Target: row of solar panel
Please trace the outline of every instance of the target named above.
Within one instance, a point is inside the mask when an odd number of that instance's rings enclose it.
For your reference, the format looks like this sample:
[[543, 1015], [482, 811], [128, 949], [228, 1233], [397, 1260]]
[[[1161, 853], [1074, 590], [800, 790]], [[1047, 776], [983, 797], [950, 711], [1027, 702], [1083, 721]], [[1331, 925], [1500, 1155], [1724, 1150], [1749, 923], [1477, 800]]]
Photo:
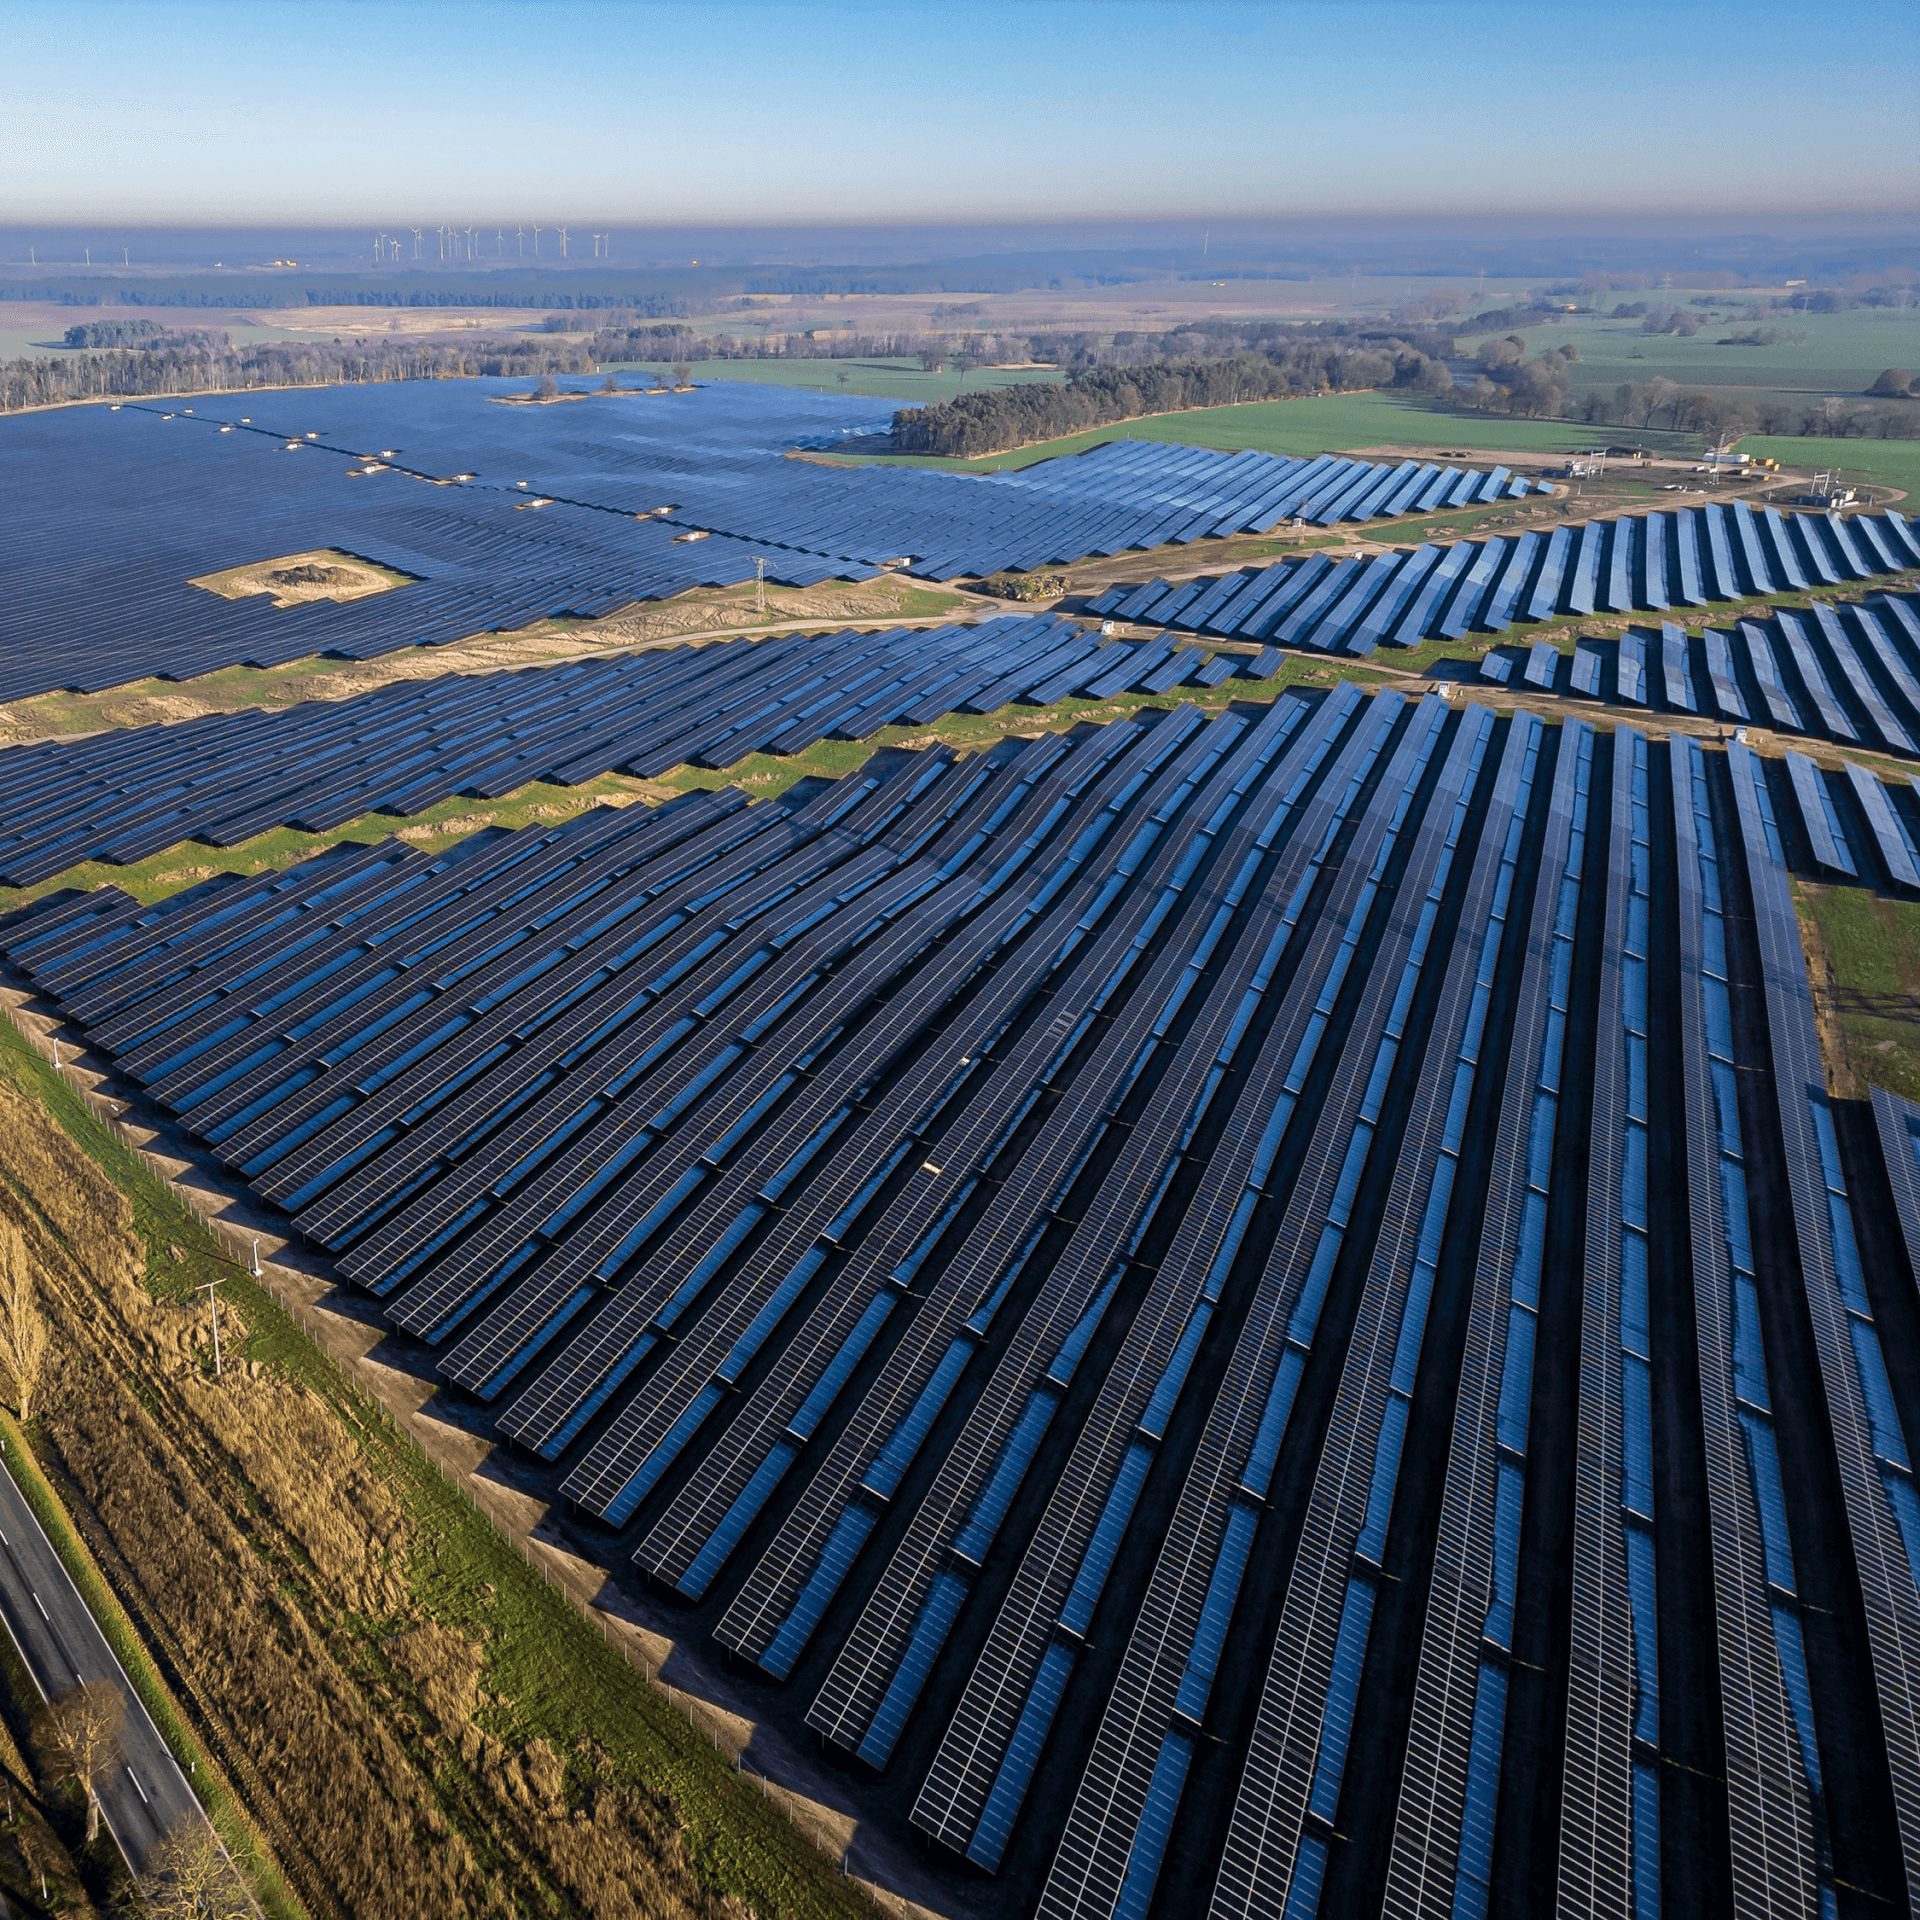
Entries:
[[271, 713], [255, 710], [0, 752], [0, 882], [27, 887], [89, 859], [129, 864], [192, 837], [230, 847], [281, 824], [322, 833], [369, 812], [418, 813], [457, 793], [496, 798], [540, 778], [574, 785], [616, 770], [648, 777], [685, 762], [724, 769], [753, 752], [798, 753], [825, 736], [864, 740], [891, 723], [928, 724], [954, 711], [990, 712], [1017, 700], [1043, 706], [1075, 694], [1156, 693], [1272, 671], [1278, 656], [1211, 655], [1175, 644], [1111, 645], [1072, 622], [1013, 615], [975, 625], [780, 636], [756, 643], [667, 648], [524, 672], [401, 683], [363, 695]]
[[1920, 566], [1920, 529], [1891, 509], [1877, 516], [1789, 515], [1736, 502], [1477, 541], [1468, 541], [1336, 559], [1322, 552], [1224, 576], [1110, 589], [1085, 607], [1088, 614], [1232, 638], [1262, 640], [1364, 656], [1380, 644], [1406, 646], [1565, 615], [1705, 605], [1755, 595], [1837, 587]]
[[1875, 596], [1861, 602], [1814, 602], [1806, 613], [1780, 613], [1763, 622], [1746, 621], [1694, 635], [1669, 622], [1654, 633], [1631, 628], [1616, 641], [1578, 641], [1570, 654], [1542, 641], [1525, 651], [1495, 648], [1482, 658], [1478, 676], [1485, 682], [1583, 696], [1634, 707], [1762, 726], [1913, 757], [1920, 753], [1920, 620], [1911, 597]]
[[[0, 606], [0, 700], [161, 675], [183, 679], [232, 664], [276, 665], [324, 651], [358, 657], [518, 626], [554, 614], [599, 615], [627, 603], [753, 578], [756, 548], [787, 585], [867, 576], [885, 560], [940, 579], [1241, 530], [1322, 501], [1322, 512], [1378, 511], [1393, 498], [1495, 498], [1529, 485], [1503, 475], [1242, 456], [1137, 441], [984, 481], [922, 470], [852, 470], [778, 457], [800, 426], [844, 415], [849, 403], [762, 387], [710, 387], [667, 406], [496, 407], [500, 384], [435, 382], [107, 409], [71, 409], [9, 421], [0, 436], [0, 468], [17, 477], [15, 537], [0, 562], [9, 590]], [[336, 548], [415, 577], [398, 592], [276, 609], [260, 595], [227, 602], [187, 584], [243, 561]], [[408, 480], [459, 486], [457, 510]], [[712, 536], [684, 545], [684, 528]]]
[[[1145, 1912], [1181, 1852], [1180, 1808], [1232, 1748], [1231, 1822], [1209, 1875], [1219, 1911], [1309, 1910], [1347, 1868], [1330, 1836], [1364, 1830], [1453, 1904], [1483, 1910], [1499, 1827], [1535, 1805], [1499, 1758], [1530, 1466], [1526, 1383], [1555, 1217], [1587, 1219], [1590, 1351], [1580, 1370], [1572, 1617], [1606, 1654], [1572, 1670], [1562, 1837], [1649, 1912], [1663, 1872], [1660, 1684], [1654, 1543], [1664, 1410], [1652, 1396], [1654, 1244], [1716, 1229], [1732, 1307], [1698, 1332], [1743, 1420], [1777, 1421], [1738, 1277], [1757, 1232], [1734, 1206], [1746, 1145], [1719, 1080], [1766, 1067], [1734, 1042], [1712, 783], [1730, 781], [1760, 932], [1786, 1151], [1802, 1263], [1847, 1486], [1885, 1726], [1867, 1729], [1898, 1762], [1917, 1556], [1899, 1559], [1906, 1451], [1878, 1348], [1818, 1062], [1794, 1022], [1811, 1022], [1774, 808], [1799, 779], [1699, 750], [1342, 689], [1208, 722], [1191, 711], [1004, 745], [979, 759], [899, 754], [756, 808], [725, 792], [471, 841], [435, 860], [392, 842], [143, 908], [110, 890], [43, 908], [7, 935], [17, 964], [420, 1339], [660, 1585], [705, 1608], [717, 1641], [779, 1679], [805, 1670], [807, 1724], [881, 1768], [929, 1698], [944, 1702], [911, 1818], [978, 1866], [1034, 1872], [1043, 1912]], [[1733, 1859], [1784, 1780], [1773, 1873], [1786, 1889], [1874, 1872], [1820, 1847], [1790, 1630], [1801, 1481], [1775, 1497], [1755, 1428], [1709, 1491], [1769, 1560], [1719, 1596], [1766, 1628], [1720, 1683], [1774, 1701], [1767, 1739], [1728, 1760]], [[1378, 1638], [1424, 1630], [1398, 1611], [1436, 1460], [1473, 1481], [1472, 1498], [1441, 1503], [1457, 1630], [1429, 1613], [1417, 1697], [1454, 1700], [1435, 1751], [1456, 1788], [1402, 1818], [1379, 1792], [1377, 1728], [1408, 1725], [1409, 1699], [1369, 1683]], [[1419, 1416], [1428, 1316], [1472, 1288], [1462, 1376], [1496, 1424]], [[1648, 1179], [1663, 1032], [1696, 1120], [1685, 1178]], [[1570, 1033], [1597, 1047], [1591, 1157], [1559, 1148], [1558, 1055]], [[1280, 1589], [1242, 1599], [1278, 1528], [1294, 1544]], [[1135, 1514], [1156, 1470], [1177, 1518], [1140, 1538]], [[1581, 921], [1599, 914], [1603, 965], [1574, 978]], [[1448, 1258], [1465, 1218], [1486, 1219], [1476, 1270]], [[1656, 867], [1656, 818], [1671, 807], [1680, 862]], [[1086, 1642], [1124, 1649], [1090, 1698]], [[1487, 1044], [1500, 997], [1518, 995], [1510, 1038]], [[1035, 1789], [1050, 1751], [1073, 1791]], [[990, 1549], [1014, 1569], [980, 1592]]]

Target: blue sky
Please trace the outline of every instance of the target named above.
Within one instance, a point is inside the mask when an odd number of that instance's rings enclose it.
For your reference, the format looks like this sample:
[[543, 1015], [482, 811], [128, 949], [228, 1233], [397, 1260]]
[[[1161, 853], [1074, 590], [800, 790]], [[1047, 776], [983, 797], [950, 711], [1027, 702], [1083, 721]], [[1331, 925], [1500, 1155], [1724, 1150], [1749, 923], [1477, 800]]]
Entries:
[[292, 0], [47, 4], [0, 0], [6, 74], [0, 128], [0, 221], [365, 222], [563, 218], [579, 224], [1020, 219], [1207, 214], [1276, 217], [1896, 212], [1920, 205], [1920, 6], [1913, 0], [1847, 0], [1823, 7], [1764, 0], [1276, 0], [1157, 6], [1062, 0], [954, 5], [608, 5], [599, 0]]

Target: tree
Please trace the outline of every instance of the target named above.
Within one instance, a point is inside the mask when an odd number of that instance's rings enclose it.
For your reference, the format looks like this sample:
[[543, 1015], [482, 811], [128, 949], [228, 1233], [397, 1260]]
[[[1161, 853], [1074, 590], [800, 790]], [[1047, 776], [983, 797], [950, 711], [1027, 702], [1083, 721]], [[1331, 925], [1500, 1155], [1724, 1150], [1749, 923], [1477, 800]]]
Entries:
[[14, 1405], [24, 1426], [30, 1420], [33, 1399], [50, 1342], [50, 1329], [34, 1304], [34, 1292], [24, 1242], [10, 1222], [0, 1221], [0, 1366], [12, 1384]]
[[92, 1680], [54, 1699], [40, 1714], [34, 1739], [51, 1771], [76, 1783], [86, 1797], [88, 1813], [86, 1836], [89, 1843], [97, 1836], [100, 1816], [99, 1790], [119, 1758], [118, 1733], [124, 1717], [124, 1700], [119, 1690], [106, 1680]]
[[190, 1819], [170, 1831], [153, 1851], [147, 1870], [133, 1884], [139, 1905], [133, 1910], [159, 1920], [241, 1920], [252, 1913], [252, 1904], [240, 1873], [206, 1821]]
[[1867, 390], [1869, 394], [1877, 396], [1905, 396], [1915, 389], [1915, 378], [1907, 369], [1891, 368], [1882, 372]]
[[1677, 384], [1662, 376], [1657, 375], [1636, 390], [1642, 410], [1642, 426], [1651, 426], [1656, 413], [1673, 405], [1682, 395]]
[[674, 364], [672, 369], [674, 386], [683, 387], [690, 383], [691, 368], [689, 362], [679, 361]]
[[549, 399], [556, 397], [560, 391], [557, 381], [550, 375], [542, 375], [535, 389], [538, 398]]
[[615, 393], [620, 391], [617, 376], [610, 371], [603, 381], [601, 391], [605, 393]]

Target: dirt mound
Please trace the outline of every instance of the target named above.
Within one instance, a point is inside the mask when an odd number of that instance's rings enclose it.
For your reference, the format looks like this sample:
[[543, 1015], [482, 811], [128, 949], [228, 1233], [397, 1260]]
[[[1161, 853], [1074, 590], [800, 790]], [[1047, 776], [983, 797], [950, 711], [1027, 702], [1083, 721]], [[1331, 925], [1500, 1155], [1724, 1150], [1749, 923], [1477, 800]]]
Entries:
[[355, 582], [355, 575], [345, 568], [331, 565], [304, 564], [275, 570], [267, 574], [266, 579], [276, 586], [325, 586], [349, 584]]
[[273, 557], [192, 579], [189, 584], [229, 599], [265, 594], [280, 609], [320, 599], [347, 601], [386, 591], [409, 583], [411, 576], [337, 550], [322, 549]]

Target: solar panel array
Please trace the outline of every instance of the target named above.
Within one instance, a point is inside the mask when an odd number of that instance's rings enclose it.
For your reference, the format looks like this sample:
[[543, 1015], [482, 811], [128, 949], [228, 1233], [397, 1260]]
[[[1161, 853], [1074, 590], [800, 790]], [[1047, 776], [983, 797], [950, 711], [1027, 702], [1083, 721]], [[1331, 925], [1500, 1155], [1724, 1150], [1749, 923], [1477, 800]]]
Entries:
[[[1316, 553], [1218, 577], [1113, 588], [1088, 604], [1086, 613], [1201, 633], [1363, 656], [1381, 644], [1409, 646], [1568, 615], [1696, 607], [1763, 594], [1838, 588], [1920, 566], [1920, 528], [1896, 511], [1853, 516], [1790, 514], [1737, 501], [1478, 540], [1430, 544], [1377, 555], [1339, 557]], [[1909, 642], [1920, 639], [1909, 612], [1902, 628]]]
[[[6, 420], [0, 438], [14, 536], [0, 560], [0, 701], [60, 688], [102, 688], [153, 674], [182, 678], [237, 664], [274, 665], [325, 651], [360, 658], [564, 615], [598, 616], [626, 604], [754, 578], [756, 554], [788, 585], [869, 577], [883, 562], [938, 579], [1260, 528], [1305, 512], [1325, 522], [1402, 509], [1394, 502], [1444, 495], [1449, 504], [1506, 497], [1534, 485], [1507, 474], [1213, 452], [1153, 442], [1112, 442], [1087, 455], [984, 478], [916, 468], [841, 468], [784, 456], [801, 441], [866, 421], [873, 402], [744, 383], [714, 383], [690, 393], [604, 397], [578, 384], [560, 405], [498, 405], [518, 382], [401, 383], [61, 409]], [[356, 600], [275, 607], [262, 595], [227, 601], [188, 582], [243, 565], [317, 549], [339, 549], [409, 577], [407, 584]]]
[[[1345, 686], [1208, 718], [1187, 706], [961, 755], [897, 750], [759, 805], [728, 789], [469, 839], [438, 856], [389, 840], [143, 907], [113, 888], [54, 898], [7, 926], [9, 959], [139, 1085], [322, 1248], [560, 1498], [576, 1536], [734, 1659], [753, 1707], [888, 1782], [936, 1858], [1007, 1887], [1007, 1909], [1059, 1916], [1401, 1912], [1831, 1911], [1920, 1887], [1920, 1509], [1911, 1492], [1912, 1386], [1885, 1363], [1912, 1304], [1860, 1248], [1920, 1245], [1920, 1118], [1881, 1103], [1894, 1214], [1826, 1092], [1788, 876], [1806, 863], [1789, 770], [1746, 753]], [[1819, 776], [1864, 857], [1873, 801], [1839, 773]]]
[[927, 725], [955, 711], [993, 712], [1015, 701], [1044, 706], [1076, 694], [1157, 693], [1263, 671], [1267, 660], [1184, 647], [1112, 645], [1072, 622], [1015, 615], [971, 625], [781, 636], [756, 643], [664, 648], [543, 669], [400, 683], [363, 695], [272, 712], [257, 709], [0, 751], [0, 885], [31, 886], [88, 859], [127, 865], [190, 838], [233, 847], [277, 825], [322, 833], [372, 811], [418, 813], [457, 793], [497, 799], [536, 779], [576, 785], [617, 769], [644, 778], [683, 764], [726, 769], [753, 752], [796, 754], [823, 738], [867, 739], [889, 724]]

